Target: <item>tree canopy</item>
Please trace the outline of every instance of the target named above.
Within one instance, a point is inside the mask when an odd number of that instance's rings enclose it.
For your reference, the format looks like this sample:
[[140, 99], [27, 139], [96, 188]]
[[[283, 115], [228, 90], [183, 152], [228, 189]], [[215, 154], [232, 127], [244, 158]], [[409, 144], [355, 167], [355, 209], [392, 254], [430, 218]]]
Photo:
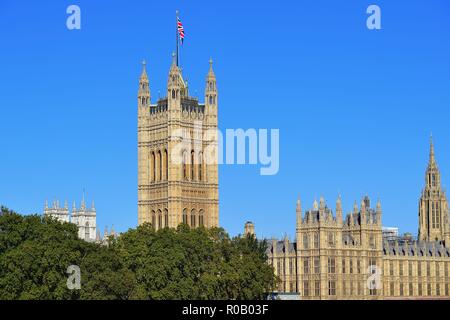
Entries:
[[[0, 214], [0, 299], [262, 299], [275, 288], [277, 280], [272, 268], [267, 264], [266, 243], [250, 236], [232, 238], [221, 228], [207, 229], [203, 228], [191, 229], [185, 225], [180, 225], [176, 230], [167, 228], [155, 231], [150, 224], [145, 224], [129, 230], [116, 238], [110, 238], [106, 244], [89, 243], [79, 239], [77, 235], [77, 227], [70, 223], [61, 223], [51, 218], [35, 215], [23, 216], [2, 207]], [[71, 265], [79, 266], [81, 275], [81, 288], [77, 290], [69, 290], [67, 286], [67, 268]]]

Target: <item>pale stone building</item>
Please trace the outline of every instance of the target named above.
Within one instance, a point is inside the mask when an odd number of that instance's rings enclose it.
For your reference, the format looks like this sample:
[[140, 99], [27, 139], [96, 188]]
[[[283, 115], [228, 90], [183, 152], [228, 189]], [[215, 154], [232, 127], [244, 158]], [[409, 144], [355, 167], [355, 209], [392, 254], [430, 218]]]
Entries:
[[382, 237], [382, 211], [380, 201], [373, 210], [368, 196], [363, 198], [359, 207], [355, 204], [352, 212], [343, 217], [341, 198], [337, 199], [335, 216], [322, 197], [319, 203], [315, 200], [312, 208], [303, 215], [300, 200], [297, 201], [296, 241], [292, 242], [288, 239], [269, 241], [268, 260], [281, 280], [278, 292], [287, 293], [295, 293], [302, 299], [425, 299], [450, 298], [449, 288], [450, 278], [450, 253], [448, 233], [448, 209], [447, 200], [440, 184], [440, 177], [434, 157], [434, 148], [431, 142], [430, 151], [430, 159], [426, 174], [426, 184], [419, 203], [419, 239], [415, 240], [410, 234], [404, 237]]
[[183, 222], [193, 227], [201, 226], [210, 227], [218, 226], [218, 161], [210, 161], [217, 158], [217, 143], [218, 93], [211, 59], [209, 71], [206, 77], [205, 102], [201, 104], [198, 99], [189, 95], [188, 85], [183, 78], [181, 69], [177, 65], [177, 59], [173, 55], [173, 61], [169, 71], [167, 86], [167, 96], [158, 99], [155, 104], [151, 104], [151, 96], [145, 61], [139, 82], [138, 99], [138, 223], [151, 223], [156, 230], [165, 227], [176, 227]]
[[78, 237], [86, 241], [92, 242], [101, 240], [99, 235], [96, 230], [97, 229], [96, 222], [96, 210], [93, 201], [91, 208], [87, 207], [83, 195], [80, 208], [77, 208], [75, 202], [73, 203], [72, 212], [69, 212], [67, 201], [65, 203], [64, 207], [60, 207], [59, 201], [54, 201], [51, 207], [48, 206], [48, 201], [45, 202], [44, 213], [45, 216], [50, 216], [56, 219], [61, 222], [72, 223], [78, 226]]
[[58, 200], [54, 200], [52, 206], [49, 207], [48, 202], [48, 201], [45, 202], [44, 213], [44, 215], [53, 217], [59, 221], [64, 222], [70, 222], [70, 219], [68, 206], [67, 201], [65, 202], [64, 207], [61, 207]]
[[78, 226], [78, 235], [80, 239], [87, 241], [92, 242], [96, 241], [97, 237], [96, 227], [96, 211], [95, 206], [93, 201], [91, 208], [87, 207], [83, 197], [80, 208], [76, 208], [76, 205], [74, 201], [71, 215], [71, 222]]

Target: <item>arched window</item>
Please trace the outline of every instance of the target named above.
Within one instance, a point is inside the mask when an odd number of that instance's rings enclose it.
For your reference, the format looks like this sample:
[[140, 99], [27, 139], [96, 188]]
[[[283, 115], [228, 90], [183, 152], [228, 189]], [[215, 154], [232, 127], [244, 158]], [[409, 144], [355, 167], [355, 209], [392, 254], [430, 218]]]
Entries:
[[183, 151], [182, 159], [183, 163], [182, 161], [183, 173], [183, 179], [186, 180], [187, 180], [187, 152], [185, 151]]
[[162, 211], [160, 210], [158, 210], [158, 229], [162, 229]]
[[314, 235], [314, 248], [319, 248], [319, 235], [320, 234], [316, 233]]
[[85, 240], [86, 240], [90, 239], [90, 233], [89, 222], [86, 222], [85, 227]]
[[196, 226], [196, 210], [194, 209], [192, 209], [191, 214], [191, 222], [190, 224], [192, 228], [195, 228]]
[[152, 210], [152, 217], [151, 224], [153, 228], [156, 228], [156, 215], [154, 210]]
[[164, 209], [164, 227], [168, 227], [169, 226], [168, 219], [169, 219], [168, 214], [168, 210], [166, 209]]
[[210, 94], [209, 99], [209, 104], [213, 104], [212, 94], [211, 96]]
[[162, 180], [162, 169], [163, 161], [161, 152], [159, 149], [158, 154], [158, 180]]
[[199, 226], [204, 226], [204, 212], [202, 208], [199, 212]]
[[328, 242], [329, 246], [333, 246], [334, 244], [334, 237], [332, 232], [329, 232], [328, 235]]
[[165, 167], [165, 179], [168, 180], [168, 153], [166, 148], [164, 151]]
[[151, 154], [151, 181], [155, 181], [156, 179], [156, 173], [155, 164], [156, 166], [155, 154], [153, 151]]
[[202, 181], [202, 170], [203, 170], [202, 166], [202, 162], [203, 154], [200, 152], [198, 156], [198, 180], [201, 181]]
[[187, 209], [185, 209], [187, 208], [183, 209], [182, 222], [183, 224], [187, 224]]
[[304, 249], [309, 249], [309, 239], [307, 234], [304, 234], [303, 237], [303, 241]]
[[175, 90], [172, 90], [172, 99], [175, 99]]
[[193, 150], [191, 152], [191, 161], [190, 165], [191, 173], [190, 171], [191, 176], [191, 180], [193, 181], [197, 180], [195, 178], [195, 169], [194, 171], [195, 165], [194, 156], [195, 154]]

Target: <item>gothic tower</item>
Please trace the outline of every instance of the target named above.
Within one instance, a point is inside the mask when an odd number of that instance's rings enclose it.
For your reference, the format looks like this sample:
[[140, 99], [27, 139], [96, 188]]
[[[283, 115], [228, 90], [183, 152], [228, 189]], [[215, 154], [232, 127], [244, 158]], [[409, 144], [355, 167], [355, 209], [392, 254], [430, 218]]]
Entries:
[[449, 217], [448, 205], [445, 192], [441, 187], [440, 172], [436, 163], [432, 138], [430, 138], [430, 147], [429, 162], [426, 170], [425, 179], [425, 186], [422, 192], [419, 202], [419, 239], [426, 241], [445, 241], [445, 245], [448, 246], [450, 242]]
[[177, 64], [175, 55], [173, 55], [168, 77], [166, 97], [159, 98], [156, 103], [152, 104], [145, 62], [139, 82], [138, 99], [138, 223], [151, 223], [155, 229], [167, 227], [176, 228], [181, 222], [197, 228], [199, 226], [212, 227], [218, 226], [218, 187], [217, 140], [217, 93], [216, 80], [210, 59], [210, 67], [206, 78], [205, 103], [200, 103], [197, 98], [189, 96], [188, 87]]

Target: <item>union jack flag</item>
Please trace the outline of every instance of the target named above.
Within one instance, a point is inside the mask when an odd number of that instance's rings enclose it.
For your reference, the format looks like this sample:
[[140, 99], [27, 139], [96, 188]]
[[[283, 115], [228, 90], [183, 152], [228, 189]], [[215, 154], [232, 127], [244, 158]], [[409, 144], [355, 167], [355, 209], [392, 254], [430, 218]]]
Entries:
[[181, 21], [177, 16], [177, 27], [180, 38], [181, 43], [183, 44], [184, 38], [184, 29]]

